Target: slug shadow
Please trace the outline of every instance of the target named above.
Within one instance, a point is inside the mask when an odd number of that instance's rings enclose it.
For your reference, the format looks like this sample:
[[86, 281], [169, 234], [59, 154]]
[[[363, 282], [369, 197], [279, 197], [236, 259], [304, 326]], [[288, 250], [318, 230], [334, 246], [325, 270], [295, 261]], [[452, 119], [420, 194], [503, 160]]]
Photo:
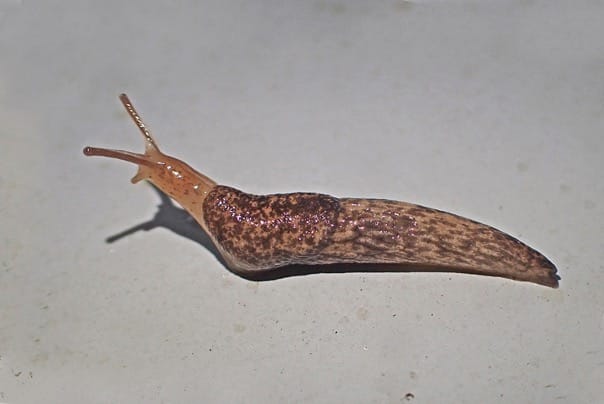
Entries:
[[460, 271], [447, 267], [427, 266], [403, 264], [352, 264], [306, 265], [291, 265], [264, 271], [248, 272], [244, 273], [232, 271], [228, 266], [205, 231], [199, 225], [185, 210], [174, 205], [171, 199], [156, 187], [150, 184], [157, 193], [161, 202], [158, 206], [158, 211], [152, 219], [129, 228], [107, 238], [106, 243], [113, 243], [123, 238], [131, 235], [139, 231], [148, 231], [158, 228], [165, 228], [202, 246], [212, 253], [224, 267], [236, 275], [248, 280], [259, 281], [268, 281], [291, 277], [325, 273], [349, 273], [402, 272], [461, 272], [468, 273], [468, 270]]
[[157, 212], [152, 219], [122, 231], [105, 239], [106, 243], [113, 243], [123, 238], [131, 235], [139, 231], [149, 231], [158, 228], [165, 228], [181, 236], [191, 240], [199, 244], [211, 252], [220, 262], [223, 266], [227, 267], [221, 255], [216, 248], [209, 237], [194, 219], [183, 209], [176, 206], [169, 197], [152, 184], [148, 183], [156, 192], [160, 199]]

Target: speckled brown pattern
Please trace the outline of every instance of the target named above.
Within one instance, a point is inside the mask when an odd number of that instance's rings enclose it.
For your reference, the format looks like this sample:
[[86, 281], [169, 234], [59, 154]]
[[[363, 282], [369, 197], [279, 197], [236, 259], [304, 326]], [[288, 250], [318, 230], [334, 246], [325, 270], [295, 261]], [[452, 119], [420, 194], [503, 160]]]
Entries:
[[340, 210], [337, 227], [330, 242], [317, 258], [317, 262], [324, 263], [350, 262], [361, 263], [390, 263], [413, 264], [464, 272], [506, 277], [512, 279], [529, 281], [555, 287], [559, 284], [555, 266], [541, 254], [518, 240], [492, 227], [450, 213], [403, 202], [372, 199], [340, 199]]
[[375, 199], [338, 199], [329, 195], [301, 193], [260, 196], [250, 195], [229, 187], [217, 186], [209, 194], [204, 203], [204, 219], [208, 230], [232, 269], [245, 272], [268, 270], [285, 265], [296, 264], [372, 263], [426, 266], [461, 272], [484, 274], [534, 282], [554, 287], [558, 284], [555, 267], [542, 255], [516, 239], [492, 227], [449, 213], [408, 203]]
[[145, 154], [139, 154], [126, 151], [91, 147], [86, 147], [83, 153], [89, 156], [103, 156], [123, 160], [137, 164], [140, 168], [131, 181], [148, 180], [173, 198], [190, 213], [208, 234], [230, 268], [240, 273], [258, 273], [291, 264], [350, 264], [359, 263], [409, 266], [499, 276], [557, 287], [558, 279], [555, 266], [541, 254], [514, 238], [494, 228], [448, 213], [407, 203], [373, 199], [339, 199], [326, 195], [310, 193], [279, 194], [262, 196], [250, 195], [230, 187], [220, 186], [182, 161], [164, 154], [159, 149], [149, 130], [126, 95], [122, 94], [120, 99], [145, 140]]
[[308, 193], [280, 194], [260, 196], [247, 194], [233, 188], [224, 186], [216, 186], [206, 197], [203, 208], [203, 215], [207, 228], [225, 259], [236, 270], [246, 271], [273, 268], [290, 264], [311, 264], [319, 252], [329, 243], [334, 230], [339, 210], [338, 198], [320, 194]]

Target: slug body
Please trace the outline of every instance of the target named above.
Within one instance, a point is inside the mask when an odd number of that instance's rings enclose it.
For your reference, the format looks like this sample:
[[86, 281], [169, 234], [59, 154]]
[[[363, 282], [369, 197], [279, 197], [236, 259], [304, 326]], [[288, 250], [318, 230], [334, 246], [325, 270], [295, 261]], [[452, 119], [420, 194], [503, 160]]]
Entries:
[[121, 94], [120, 99], [145, 137], [146, 146], [144, 154], [88, 147], [83, 150], [85, 154], [117, 158], [138, 164], [139, 169], [132, 181], [148, 180], [174, 199], [193, 216], [212, 240], [231, 270], [244, 274], [270, 270], [292, 264], [314, 265], [352, 263], [377, 264], [394, 264], [454, 272], [462, 272], [504, 277], [554, 287], [558, 286], [556, 267], [544, 256], [515, 238], [492, 227], [449, 213], [409, 203], [377, 199], [336, 198], [328, 195], [312, 193], [297, 193], [266, 195], [252, 195], [227, 186], [219, 185], [183, 162], [160, 152], [150, 133], [125, 94]]

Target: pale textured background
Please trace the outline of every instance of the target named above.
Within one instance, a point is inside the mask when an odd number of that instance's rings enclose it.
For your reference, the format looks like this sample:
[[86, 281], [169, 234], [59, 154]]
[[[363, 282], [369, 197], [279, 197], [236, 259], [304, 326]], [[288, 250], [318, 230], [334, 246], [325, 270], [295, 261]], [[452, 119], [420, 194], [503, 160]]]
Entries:
[[[600, 1], [192, 1], [0, 1], [0, 403], [287, 402], [416, 403], [583, 403], [604, 402], [604, 178], [604, 3]], [[341, 196], [372, 196], [411, 201], [458, 213], [502, 228], [543, 252], [558, 265], [562, 278], [560, 290], [494, 278], [445, 274], [322, 274], [254, 284], [230, 273], [202, 245], [164, 228], [137, 232], [108, 244], [105, 239], [153, 218], [160, 197], [146, 184], [129, 185], [135, 167], [118, 162], [85, 158], [80, 151], [87, 144], [142, 151], [142, 140], [116, 98], [127, 91], [158, 138], [159, 145], [220, 182], [254, 192], [319, 191]]]

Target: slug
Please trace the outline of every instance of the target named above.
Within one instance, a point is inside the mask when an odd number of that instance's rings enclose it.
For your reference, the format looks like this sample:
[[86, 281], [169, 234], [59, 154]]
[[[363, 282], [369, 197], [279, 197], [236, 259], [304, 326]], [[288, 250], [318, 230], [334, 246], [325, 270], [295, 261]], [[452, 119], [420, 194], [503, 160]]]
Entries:
[[150, 132], [126, 95], [122, 93], [120, 100], [144, 137], [145, 154], [85, 146], [84, 154], [88, 156], [103, 156], [127, 161], [138, 165], [138, 170], [131, 183], [147, 180], [179, 203], [199, 224], [208, 235], [232, 272], [244, 275], [272, 271], [287, 265], [368, 264], [396, 264], [404, 267], [431, 268], [443, 271], [489, 275], [530, 282], [556, 288], [559, 279], [555, 265], [543, 255], [515, 238], [490, 226], [446, 212], [404, 202], [375, 199], [337, 198], [329, 195], [314, 193], [295, 193], [264, 195], [252, 195], [228, 186], [220, 185], [182, 161], [161, 152]]

